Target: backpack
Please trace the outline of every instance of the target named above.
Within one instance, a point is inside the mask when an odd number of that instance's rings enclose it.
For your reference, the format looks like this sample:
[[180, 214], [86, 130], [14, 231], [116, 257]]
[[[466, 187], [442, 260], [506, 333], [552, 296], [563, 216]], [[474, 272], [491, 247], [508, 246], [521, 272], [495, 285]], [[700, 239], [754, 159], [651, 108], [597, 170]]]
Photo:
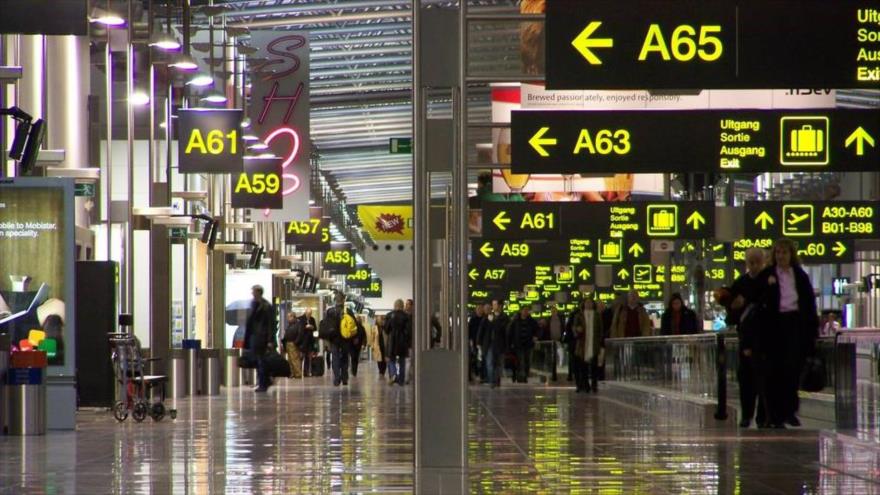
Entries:
[[334, 309], [329, 309], [319, 324], [319, 338], [326, 340], [331, 340], [336, 337], [338, 330], [337, 322], [338, 322], [336, 313]]
[[342, 317], [340, 325], [340, 329], [341, 335], [344, 339], [350, 339], [356, 336], [358, 331], [358, 325], [356, 320], [349, 312], [345, 312]]

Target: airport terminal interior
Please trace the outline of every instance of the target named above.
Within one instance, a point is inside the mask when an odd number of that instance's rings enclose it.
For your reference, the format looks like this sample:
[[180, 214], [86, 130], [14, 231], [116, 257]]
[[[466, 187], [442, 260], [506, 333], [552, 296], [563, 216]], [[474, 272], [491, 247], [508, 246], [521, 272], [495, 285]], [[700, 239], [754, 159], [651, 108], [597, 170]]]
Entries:
[[0, 495], [285, 493], [880, 494], [880, 6], [876, 1], [470, 0], [0, 0]]

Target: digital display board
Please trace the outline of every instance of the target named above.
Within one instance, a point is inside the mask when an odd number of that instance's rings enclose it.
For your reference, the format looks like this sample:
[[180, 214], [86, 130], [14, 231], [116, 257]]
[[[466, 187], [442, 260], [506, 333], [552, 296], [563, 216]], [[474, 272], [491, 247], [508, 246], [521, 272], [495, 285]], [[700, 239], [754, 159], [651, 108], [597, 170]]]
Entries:
[[779, 0], [770, 2], [758, 0], [720, 1], [632, 0], [595, 0], [586, 5], [580, 0], [555, 0], [547, 2], [546, 23], [546, 82], [548, 89], [756, 89], [802, 87], [876, 88], [880, 82], [880, 9], [875, 1]]
[[789, 237], [795, 239], [831, 238], [836, 239], [877, 239], [880, 226], [880, 203], [873, 201], [830, 201], [808, 202], [756, 201], [745, 203], [745, 238], [770, 238]]
[[687, 172], [746, 173], [783, 172], [876, 171], [880, 166], [880, 111], [850, 109], [818, 110], [721, 110], [693, 111], [512, 111], [512, 173], [654, 173]]
[[178, 114], [178, 164], [180, 173], [238, 173], [243, 171], [243, 142], [241, 134], [242, 110], [224, 109], [179, 109]]
[[483, 204], [483, 237], [487, 239], [518, 239], [615, 238], [665, 239], [686, 238], [696, 239], [714, 237], [714, 205], [710, 202], [668, 202], [582, 203], [571, 202], [553, 203], [549, 202], [517, 203], [488, 202]]

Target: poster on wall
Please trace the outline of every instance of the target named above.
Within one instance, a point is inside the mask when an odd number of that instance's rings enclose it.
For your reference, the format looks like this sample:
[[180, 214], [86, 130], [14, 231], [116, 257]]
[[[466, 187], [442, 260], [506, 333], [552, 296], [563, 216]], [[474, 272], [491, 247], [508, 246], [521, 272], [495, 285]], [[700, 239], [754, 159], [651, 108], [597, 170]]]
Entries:
[[65, 357], [74, 351], [68, 340], [73, 333], [73, 271], [74, 255], [73, 184], [70, 180], [21, 178], [0, 180], [0, 333], [8, 334], [13, 345], [21, 349], [38, 348], [47, 351], [50, 366], [68, 366], [72, 371], [72, 362]]
[[363, 229], [376, 241], [395, 241], [412, 240], [413, 214], [412, 206], [398, 205], [358, 205], [357, 210]]
[[252, 221], [287, 221], [300, 218], [309, 218], [310, 149], [309, 54], [308, 37], [306, 33], [270, 31], [251, 31], [250, 45], [259, 51], [252, 56], [265, 61], [252, 66], [251, 104], [249, 110], [252, 132], [269, 148], [264, 151], [282, 159], [282, 182], [283, 207], [254, 209], [250, 211]]

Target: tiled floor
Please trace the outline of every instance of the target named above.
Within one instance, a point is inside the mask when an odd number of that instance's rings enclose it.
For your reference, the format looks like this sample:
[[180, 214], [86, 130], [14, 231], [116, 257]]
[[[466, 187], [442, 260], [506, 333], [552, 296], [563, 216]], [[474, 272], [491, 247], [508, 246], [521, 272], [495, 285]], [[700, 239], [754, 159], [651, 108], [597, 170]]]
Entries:
[[[78, 431], [33, 438], [0, 437], [0, 494], [69, 494], [132, 493], [169, 494], [250, 493], [413, 492], [412, 388], [388, 387], [370, 367], [347, 388], [333, 388], [327, 378], [288, 383], [260, 396], [245, 388], [218, 397], [181, 400], [177, 421], [117, 424], [108, 413], [80, 413]], [[836, 435], [810, 431], [739, 430], [705, 420], [705, 414], [685, 404], [652, 400], [647, 408], [606, 388], [598, 395], [575, 395], [571, 389], [519, 386], [495, 390], [473, 388], [469, 412], [471, 425], [469, 484], [473, 493], [741, 493], [745, 494], [796, 493], [880, 493], [877, 449], [862, 445], [854, 447], [838, 440]]]

